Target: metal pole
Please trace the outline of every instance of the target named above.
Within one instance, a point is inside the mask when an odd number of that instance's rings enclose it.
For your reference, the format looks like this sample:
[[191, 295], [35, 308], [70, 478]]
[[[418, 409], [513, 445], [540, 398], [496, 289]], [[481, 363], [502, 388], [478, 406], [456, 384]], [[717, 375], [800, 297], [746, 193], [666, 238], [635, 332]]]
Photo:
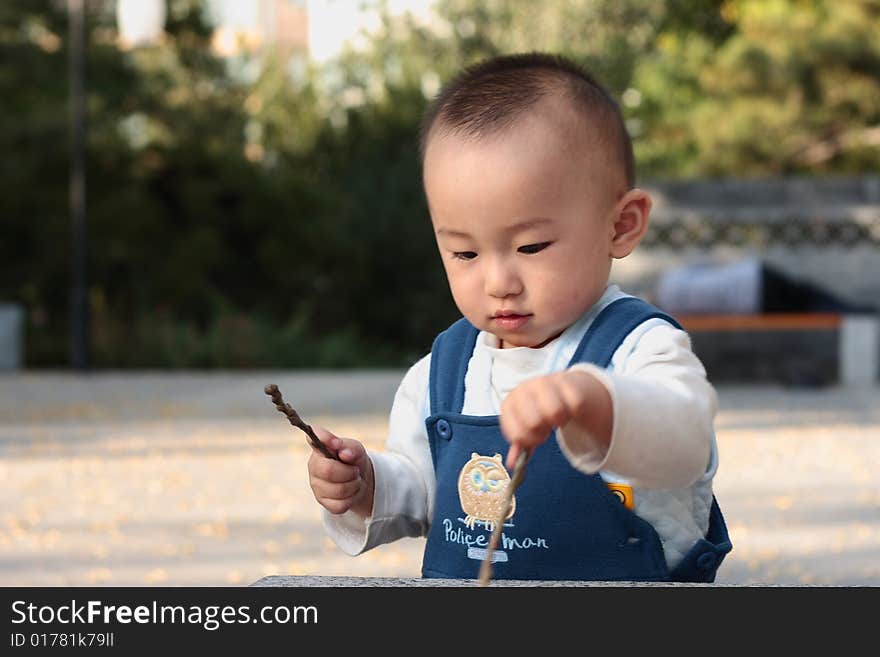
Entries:
[[84, 0], [68, 0], [69, 34], [70, 127], [71, 131], [70, 205], [71, 217], [72, 247], [71, 332], [71, 364], [75, 369], [86, 370], [90, 364], [90, 318], [87, 281], [87, 233], [86, 210], [86, 130], [85, 73], [85, 35]]

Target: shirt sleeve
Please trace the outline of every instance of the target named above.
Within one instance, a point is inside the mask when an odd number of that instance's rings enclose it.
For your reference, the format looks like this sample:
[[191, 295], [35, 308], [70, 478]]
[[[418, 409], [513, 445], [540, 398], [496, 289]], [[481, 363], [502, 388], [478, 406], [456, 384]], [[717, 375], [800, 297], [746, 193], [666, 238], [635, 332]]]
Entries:
[[689, 335], [661, 320], [650, 320], [630, 334], [614, 354], [610, 369], [604, 370], [592, 364], [579, 363], [570, 368], [586, 371], [596, 376], [606, 387], [611, 398], [614, 415], [612, 437], [607, 450], [603, 450], [582, 427], [573, 422], [556, 430], [560, 448], [575, 468], [590, 474], [606, 470], [622, 476], [637, 488], [678, 489], [688, 487], [703, 477], [714, 461], [710, 458], [714, 439], [713, 423], [717, 408], [717, 394], [706, 378], [705, 369], [692, 350]]
[[375, 485], [372, 517], [365, 519], [351, 511], [336, 515], [323, 508], [324, 527], [328, 535], [342, 551], [353, 556], [377, 546], [405, 537], [426, 535], [433, 512], [435, 476], [425, 424], [430, 357], [430, 353], [413, 365], [404, 377], [395, 395], [389, 418], [389, 432], [384, 451], [367, 451], [374, 467]]

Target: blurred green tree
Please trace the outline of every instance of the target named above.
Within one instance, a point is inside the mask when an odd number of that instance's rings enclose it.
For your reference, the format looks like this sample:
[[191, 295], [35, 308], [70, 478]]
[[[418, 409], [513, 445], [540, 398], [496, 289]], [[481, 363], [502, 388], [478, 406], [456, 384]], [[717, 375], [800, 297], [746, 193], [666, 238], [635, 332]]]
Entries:
[[719, 4], [717, 14], [728, 28], [707, 33], [695, 22], [659, 32], [650, 56], [640, 62], [632, 83], [642, 101], [630, 111], [639, 123], [638, 155], [646, 172], [672, 177], [737, 176], [876, 172], [880, 166], [880, 26], [880, 4], [875, 0], [769, 0], [729, 0]]
[[[492, 54], [537, 50], [566, 54], [594, 72], [621, 101], [635, 145], [641, 175], [651, 177], [735, 176], [878, 171], [880, 158], [880, 2], [876, 0], [567, 0], [539, 3], [526, 0], [437, 0], [434, 20], [426, 24], [408, 15], [392, 15], [384, 0], [364, 1], [381, 12], [381, 25], [359, 46], [322, 66], [267, 50], [225, 61], [211, 50], [212, 31], [199, 0], [171, 1], [163, 44], [126, 51], [118, 48], [111, 2], [89, 2], [88, 103], [88, 210], [95, 363], [100, 367], [164, 367], [405, 365], [428, 350], [435, 332], [457, 316], [436, 251], [421, 187], [417, 129], [425, 104], [459, 69]], [[8, 0], [0, 5], [0, 145], [8, 155], [0, 164], [0, 299], [21, 302], [27, 309], [27, 365], [67, 364], [69, 252], [66, 13], [55, 0]]]

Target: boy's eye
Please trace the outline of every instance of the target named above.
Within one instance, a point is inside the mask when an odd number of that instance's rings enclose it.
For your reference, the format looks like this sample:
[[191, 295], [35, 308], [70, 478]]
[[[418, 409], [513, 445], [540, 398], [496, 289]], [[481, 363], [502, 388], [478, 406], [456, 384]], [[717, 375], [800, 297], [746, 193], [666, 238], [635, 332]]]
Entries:
[[471, 260], [477, 257], [477, 253], [468, 251], [462, 252], [453, 252], [453, 257], [457, 259], [466, 260]]
[[532, 244], [523, 246], [518, 248], [518, 252], [526, 254], [534, 254], [540, 252], [551, 244], [551, 242], [541, 242], [543, 243]]

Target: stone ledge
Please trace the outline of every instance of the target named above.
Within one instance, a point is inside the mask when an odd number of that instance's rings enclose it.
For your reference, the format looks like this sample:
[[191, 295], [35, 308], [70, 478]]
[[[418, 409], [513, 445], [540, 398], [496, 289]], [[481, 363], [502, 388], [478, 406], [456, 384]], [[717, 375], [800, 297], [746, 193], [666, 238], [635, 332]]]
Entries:
[[[394, 587], [472, 588], [477, 587], [477, 580], [452, 579], [365, 577], [316, 576], [266, 576], [251, 584], [252, 587], [290, 587], [307, 588], [316, 587], [327, 588], [370, 587]], [[617, 587], [632, 588], [705, 587], [716, 588], [750, 586], [754, 585], [702, 584], [698, 583], [610, 581], [542, 581], [520, 580], [491, 580], [489, 587], [519, 587], [524, 588], [543, 587], [564, 588]]]

